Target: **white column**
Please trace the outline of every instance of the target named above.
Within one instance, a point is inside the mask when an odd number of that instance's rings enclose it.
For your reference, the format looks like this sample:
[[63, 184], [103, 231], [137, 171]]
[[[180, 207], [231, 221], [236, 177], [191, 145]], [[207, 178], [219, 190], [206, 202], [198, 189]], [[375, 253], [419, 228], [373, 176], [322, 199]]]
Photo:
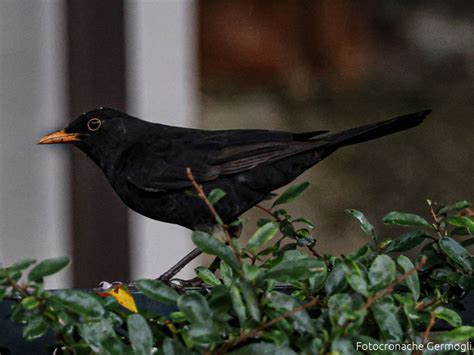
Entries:
[[[63, 63], [64, 47], [63, 35], [64, 31], [62, 1], [14, 0], [0, 1], [0, 262], [5, 266], [20, 259], [30, 257], [39, 259], [67, 255], [69, 205], [67, 204], [68, 182], [66, 159], [64, 152], [60, 149], [35, 145], [41, 135], [59, 127], [64, 124], [65, 99], [64, 94], [64, 67]], [[59, 276], [51, 279], [45, 286], [53, 288], [68, 286], [68, 272], [62, 272]]]
[[[128, 0], [126, 8], [126, 34], [128, 98], [127, 106], [130, 113], [148, 121], [180, 126], [196, 126], [197, 109], [196, 60], [195, 50], [196, 46], [195, 2], [183, 0], [167, 0], [148, 1]], [[180, 258], [194, 247], [191, 240], [189, 231], [180, 227], [155, 221], [132, 212], [131, 233], [132, 278], [155, 277], [170, 267]], [[192, 269], [188, 268], [179, 276], [186, 277], [191, 276]]]

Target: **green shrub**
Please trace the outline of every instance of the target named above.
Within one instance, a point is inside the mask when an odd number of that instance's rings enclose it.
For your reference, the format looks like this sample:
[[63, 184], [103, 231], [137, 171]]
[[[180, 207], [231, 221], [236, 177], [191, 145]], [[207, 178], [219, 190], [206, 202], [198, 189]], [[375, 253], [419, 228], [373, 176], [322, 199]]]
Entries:
[[[306, 189], [307, 183], [291, 187], [277, 199], [271, 209], [264, 209], [267, 217], [258, 221], [258, 228], [245, 245], [230, 233], [231, 229], [223, 225], [225, 239], [202, 232], [194, 232], [193, 241], [203, 252], [219, 257], [221, 261], [216, 272], [201, 266], [195, 270], [203, 285], [199, 292], [172, 288], [156, 280], [137, 280], [136, 286], [146, 297], [177, 307], [169, 318], [141, 309], [136, 313], [127, 311], [111, 299], [76, 290], [47, 291], [43, 289], [43, 279], [67, 266], [68, 258], [49, 259], [38, 264], [28, 259], [0, 269], [0, 297], [18, 300], [13, 309], [12, 319], [24, 325], [23, 334], [26, 340], [36, 339], [49, 331], [53, 332], [58, 345], [66, 353], [135, 354], [212, 354], [280, 354], [357, 353], [357, 344], [395, 343], [400, 344], [427, 343], [433, 326], [439, 319], [447, 322], [454, 329], [441, 335], [441, 342], [464, 342], [474, 336], [474, 327], [464, 326], [455, 308], [463, 296], [474, 287], [473, 258], [465, 248], [474, 243], [474, 237], [464, 237], [461, 243], [456, 237], [474, 235], [474, 223], [469, 203], [464, 200], [438, 209], [428, 200], [430, 220], [410, 213], [391, 212], [384, 217], [383, 223], [408, 227], [407, 232], [395, 239], [382, 239], [362, 213], [356, 210], [347, 210], [348, 214], [355, 217], [369, 242], [346, 256], [320, 255], [315, 247], [316, 241], [311, 235], [314, 225], [304, 218], [293, 218], [279, 206], [291, 201]], [[208, 201], [210, 207], [226, 194], [215, 190]], [[401, 254], [419, 249], [414, 261]], [[289, 285], [287, 293], [276, 289], [280, 284]], [[32, 268], [22, 281], [22, 274]]]

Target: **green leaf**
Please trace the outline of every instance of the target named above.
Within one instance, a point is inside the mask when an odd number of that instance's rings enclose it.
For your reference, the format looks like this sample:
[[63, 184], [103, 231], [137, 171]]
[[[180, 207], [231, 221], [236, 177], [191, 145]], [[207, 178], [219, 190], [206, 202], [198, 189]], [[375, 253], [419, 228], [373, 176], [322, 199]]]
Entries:
[[177, 323], [181, 323], [186, 321], [186, 317], [184, 313], [179, 311], [175, 311], [177, 312], [172, 312], [170, 315], [172, 322]]
[[394, 261], [388, 256], [381, 254], [383, 255], [378, 255], [372, 264], [369, 269], [369, 274], [368, 274], [372, 290], [372, 291], [376, 291], [380, 290], [384, 288], [394, 281], [396, 276], [396, 269]]
[[240, 291], [237, 285], [233, 284], [230, 288], [230, 294], [233, 308], [239, 320], [241, 327], [242, 327], [245, 321], [246, 317], [246, 308]]
[[163, 354], [170, 355], [180, 355], [187, 354], [191, 355], [196, 353], [186, 348], [178, 339], [170, 338], [165, 338], [163, 342]]
[[298, 246], [307, 247], [314, 246], [316, 243], [316, 239], [312, 238], [307, 229], [301, 229], [296, 232], [295, 238]]
[[221, 276], [225, 285], [229, 287], [232, 284], [233, 280], [233, 272], [231, 268], [226, 263], [221, 260], [219, 269], [220, 271]]
[[447, 268], [441, 268], [433, 270], [429, 276], [430, 280], [434, 286], [441, 286], [447, 284], [454, 286], [456, 286], [458, 281], [460, 280], [459, 273], [452, 270], [453, 269]]
[[385, 253], [401, 252], [410, 250], [422, 243], [427, 236], [425, 232], [419, 231], [415, 231], [413, 232], [405, 233], [396, 239], [392, 239], [388, 245], [384, 249]]
[[[268, 294], [268, 298], [270, 302], [270, 306], [275, 309], [285, 312], [292, 311], [301, 306], [301, 304], [294, 298], [281, 292], [273, 291]], [[291, 317], [295, 322], [295, 329], [301, 332], [306, 332], [315, 335], [316, 331], [314, 327], [311, 319], [306, 309], [302, 309], [302, 310], [294, 313]]]
[[[420, 286], [418, 274], [415, 270], [415, 272], [406, 278], [405, 282], [407, 286], [411, 292], [414, 302], [418, 300], [420, 296]], [[409, 272], [415, 267], [409, 258], [403, 255], [400, 255], [397, 260], [397, 263], [401, 266], [405, 273]]]
[[456, 210], [454, 211], [460, 211], [470, 207], [470, 203], [468, 201], [464, 200], [463, 201], [459, 201], [451, 205], [448, 205], [441, 208], [438, 212], [438, 214], [444, 214], [450, 211]]
[[263, 274], [263, 269], [256, 265], [244, 264], [243, 263], [243, 267], [244, 275], [247, 280], [252, 282], [256, 280]]
[[398, 310], [396, 306], [392, 303], [388, 301], [379, 301], [371, 306], [372, 313], [381, 332], [382, 337], [385, 341], [394, 342], [400, 342], [403, 338], [403, 331], [399, 321], [396, 315]]
[[292, 219], [292, 223], [303, 223], [307, 225], [309, 229], [314, 229], [315, 227], [314, 223], [309, 220], [305, 218], [297, 218], [293, 220]]
[[45, 277], [56, 273], [68, 265], [70, 260], [68, 256], [60, 257], [55, 258], [47, 259], [39, 263], [30, 271], [28, 276], [28, 280], [33, 281], [39, 281]]
[[240, 266], [238, 261], [236, 257], [230, 247], [226, 246], [226, 244], [216, 238], [212, 235], [201, 231], [195, 231], [192, 235], [192, 239], [194, 243], [199, 249], [205, 253], [212, 255], [217, 256], [226, 263], [234, 270], [239, 270]]
[[458, 313], [453, 310], [450, 309], [442, 306], [438, 306], [434, 311], [434, 313], [436, 317], [445, 321], [453, 327], [460, 327], [462, 324], [462, 319]]
[[351, 215], [359, 221], [360, 226], [364, 233], [371, 237], [374, 241], [375, 242], [377, 243], [377, 238], [374, 227], [373, 226], [367, 219], [363, 213], [357, 210], [353, 209], [346, 209], [345, 212]]
[[454, 226], [459, 227], [463, 227], [473, 231], [474, 228], [474, 221], [470, 218], [466, 216], [451, 216], [446, 219], [446, 222]]
[[260, 322], [261, 318], [260, 310], [256, 293], [249, 283], [246, 282], [242, 280], [240, 283], [240, 287], [242, 291], [242, 294], [248, 309], [251, 316], [255, 321]]
[[212, 190], [207, 197], [209, 202], [213, 205], [214, 205], [223, 198], [226, 194], [223, 190], [216, 188]]
[[99, 320], [94, 322], [82, 322], [78, 324], [79, 333], [85, 341], [95, 353], [104, 354], [124, 354], [128, 353], [124, 345], [120, 340], [115, 332], [114, 328], [115, 324], [112, 317], [106, 315], [106, 316]]
[[351, 295], [348, 293], [336, 293], [329, 297], [327, 304], [329, 313], [329, 319], [333, 327], [344, 327], [348, 324], [357, 327], [361, 325], [367, 313], [367, 311], [362, 307], [363, 305], [362, 297], [357, 294]]
[[309, 279], [309, 281], [310, 291], [315, 292], [319, 291], [322, 287], [324, 284], [324, 280], [325, 282], [328, 273], [326, 267], [319, 272], [313, 274]]
[[421, 271], [425, 271], [436, 266], [444, 263], [445, 259], [444, 254], [439, 253], [439, 247], [437, 242], [430, 242], [421, 249], [420, 255], [416, 258], [416, 263], [420, 263], [420, 262], [423, 257], [426, 258], [426, 263], [421, 267]]
[[65, 308], [71, 311], [91, 319], [99, 319], [104, 315], [105, 311], [100, 302], [96, 297], [90, 294], [77, 290], [69, 289], [64, 290], [55, 291], [49, 299], [52, 301], [61, 305]]
[[448, 237], [444, 237], [439, 241], [439, 245], [442, 251], [452, 260], [467, 271], [470, 272], [472, 271], [472, 266], [470, 258], [470, 254], [467, 251], [463, 246], [453, 239]]
[[333, 341], [331, 345], [331, 354], [334, 355], [355, 355], [360, 353], [354, 348], [354, 347], [352, 343], [349, 339], [341, 337], [336, 337]]
[[357, 292], [367, 297], [369, 293], [368, 290], [368, 285], [366, 273], [365, 268], [359, 263], [352, 260], [345, 260], [342, 266], [344, 270], [346, 280], [352, 288]]
[[147, 322], [144, 317], [139, 314], [131, 314], [127, 319], [127, 329], [128, 327], [129, 338], [134, 350], [134, 354], [141, 355], [148, 355], [152, 353], [153, 342], [153, 338], [151, 330]]
[[347, 285], [347, 282], [345, 278], [345, 273], [341, 262], [340, 264], [335, 265], [334, 269], [330, 272], [327, 278], [325, 285], [325, 290], [328, 296], [337, 293], [342, 292]]
[[415, 214], [407, 213], [395, 212], [391, 212], [383, 218], [383, 223], [388, 224], [397, 225], [411, 227], [427, 227], [432, 228], [432, 225], [423, 218]]
[[23, 329], [23, 336], [27, 341], [31, 341], [39, 338], [45, 334], [48, 330], [48, 324], [44, 318], [40, 315], [37, 315], [33, 317], [34, 318], [28, 320], [26, 325]]
[[304, 182], [300, 184], [294, 184], [291, 186], [276, 199], [272, 206], [272, 208], [278, 205], [279, 205], [291, 202], [304, 192], [309, 186], [309, 182]]
[[146, 279], [137, 280], [135, 284], [137, 289], [140, 291], [147, 297], [157, 301], [169, 304], [176, 304], [179, 294], [172, 288], [166, 285], [162, 282], [158, 280]]
[[195, 326], [203, 327], [207, 329], [212, 328], [212, 319], [211, 317], [212, 313], [206, 300], [202, 294], [192, 291], [179, 296], [177, 303], [180, 311], [184, 313], [191, 324]]
[[255, 252], [255, 250], [264, 244], [268, 242], [275, 236], [279, 229], [279, 225], [274, 222], [269, 222], [258, 228], [256, 232], [252, 235], [247, 244], [247, 248]]
[[457, 280], [457, 285], [462, 289], [468, 291], [470, 291], [474, 289], [474, 277], [466, 275], [461, 275]]
[[260, 342], [256, 343], [252, 343], [244, 346], [236, 350], [228, 353], [234, 355], [275, 355], [273, 354], [282, 355], [297, 355], [294, 351], [287, 347], [278, 346], [272, 343]]
[[443, 332], [443, 334], [437, 338], [438, 341], [443, 342], [464, 342], [469, 340], [474, 337], [474, 327], [470, 326], [461, 326], [459, 327], [447, 332]]
[[322, 336], [320, 337], [314, 337], [305, 344], [304, 345], [300, 347], [302, 351], [302, 354], [308, 355], [313, 354], [321, 354], [323, 349], [326, 342]]
[[326, 270], [326, 266], [323, 261], [307, 258], [302, 259], [291, 260], [284, 260], [269, 269], [265, 272], [264, 277], [268, 279], [273, 279], [282, 282], [290, 282], [307, 279], [316, 273], [323, 272]]
[[29, 296], [22, 299], [21, 303], [25, 309], [30, 310], [37, 308], [41, 303], [36, 297], [32, 296]]
[[15, 271], [21, 271], [28, 268], [29, 267], [35, 263], [37, 262], [35, 261], [37, 260], [28, 258], [29, 259], [24, 259], [19, 261], [8, 267], [8, 270]]
[[288, 335], [284, 332], [278, 329], [273, 330], [262, 333], [262, 339], [265, 340], [272, 342], [275, 345], [281, 347], [288, 346], [290, 342]]
[[213, 286], [216, 286], [221, 284], [221, 282], [213, 272], [206, 267], [202, 266], [200, 266], [196, 268], [195, 269], [196, 274], [203, 282]]

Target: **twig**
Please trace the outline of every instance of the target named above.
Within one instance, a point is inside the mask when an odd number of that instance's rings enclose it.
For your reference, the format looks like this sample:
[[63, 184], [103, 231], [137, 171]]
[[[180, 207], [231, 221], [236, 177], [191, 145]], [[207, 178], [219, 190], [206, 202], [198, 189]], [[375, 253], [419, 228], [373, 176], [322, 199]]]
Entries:
[[240, 264], [242, 263], [241, 256], [238, 250], [237, 250], [232, 242], [232, 238], [230, 234], [228, 225], [223, 223], [223, 221], [214, 206], [210, 202], [204, 191], [202, 185], [198, 184], [194, 177], [192, 173], [191, 168], [187, 167], [186, 172], [188, 178], [191, 182], [193, 186], [196, 190], [198, 194], [198, 197], [204, 201], [210, 212], [213, 216], [218, 224], [221, 225], [227, 242], [232, 249]]
[[432, 328], [436, 322], [436, 317], [434, 312], [432, 312], [431, 315], [431, 317], [426, 329], [423, 335], [423, 344], [427, 344], [429, 339], [429, 335]]
[[438, 216], [434, 209], [433, 204], [430, 200], [428, 200], [428, 204], [430, 208], [430, 212], [432, 217], [434, 221], [434, 223], [433, 225], [440, 238], [443, 238], [443, 234], [445, 234], [446, 236], [446, 231], [443, 232], [442, 228], [441, 227], [441, 221], [440, 221]]
[[24, 297], [29, 296], [30, 294], [27, 290], [26, 288], [21, 286], [9, 277], [7, 277], [6, 281], [9, 283], [12, 288], [16, 290]]
[[416, 311], [420, 312], [431, 306], [435, 305], [443, 300], [440, 299], [433, 299], [425, 303], [422, 303], [418, 305], [417, 304]]
[[424, 264], [426, 263], [427, 259], [424, 255], [418, 264], [408, 271], [400, 276], [393, 282], [389, 285], [383, 289], [379, 291], [373, 296], [369, 297], [364, 305], [360, 310], [365, 310], [369, 308], [382, 297], [393, 292], [394, 288], [410, 276], [421, 269]]
[[470, 208], [466, 208], [464, 212], [462, 214], [463, 216], [474, 217], [474, 211]]
[[261, 210], [268, 214], [274, 218], [278, 221], [281, 221], [281, 219], [276, 216], [270, 209], [268, 209], [263, 206], [259, 204], [258, 204], [254, 207], [256, 207]]
[[213, 216], [220, 225], [223, 225], [223, 222], [216, 210], [214, 206], [211, 204], [206, 195], [201, 185], [199, 185], [192, 174], [191, 168], [187, 167], [186, 170], [187, 176], [198, 193], [198, 195], [206, 204], [209, 210]]
[[[280, 218], [274, 213], [269, 209], [259, 204], [257, 204], [256, 207], [271, 216], [278, 222], [282, 222], [282, 219]], [[305, 247], [309, 248], [308, 249], [312, 254], [314, 256], [317, 258], [321, 258], [321, 255], [311, 246], [309, 245]], [[285, 237], [284, 235], [282, 239]]]
[[[393, 292], [394, 288], [414, 273], [420, 270], [422, 266], [427, 262], [427, 258], [423, 256], [419, 263], [411, 269], [399, 277], [393, 282], [389, 285], [383, 289], [377, 292], [374, 296], [368, 297], [366, 303], [357, 311], [362, 311], [367, 310], [382, 297]], [[348, 327], [353, 321], [348, 319], [343, 326], [344, 332], [345, 333]]]
[[321, 258], [321, 255], [310, 245], [307, 246], [307, 247], [316, 258]]
[[434, 210], [433, 205], [434, 204], [430, 203], [429, 202], [430, 212], [436, 225], [439, 225], [439, 220], [437, 215], [435, 211]]
[[238, 338], [223, 344], [220, 348], [216, 350], [216, 354], [223, 354], [229, 348], [245, 341], [250, 338], [256, 337], [260, 335], [262, 331], [276, 324], [281, 321], [291, 317], [300, 312], [306, 309], [318, 305], [318, 299], [312, 299], [312, 300], [302, 305], [284, 313], [277, 317], [272, 319], [253, 330], [248, 332], [242, 332]]

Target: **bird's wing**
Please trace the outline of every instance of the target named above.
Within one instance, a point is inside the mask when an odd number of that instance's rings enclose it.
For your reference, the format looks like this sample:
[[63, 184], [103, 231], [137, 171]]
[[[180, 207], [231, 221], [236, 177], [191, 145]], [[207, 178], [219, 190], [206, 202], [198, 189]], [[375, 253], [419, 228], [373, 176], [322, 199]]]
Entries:
[[243, 131], [218, 134], [198, 140], [182, 148], [180, 152], [174, 150], [174, 154], [168, 154], [153, 155], [147, 154], [148, 159], [140, 159], [142, 166], [133, 168], [128, 176], [129, 182], [142, 190], [152, 192], [165, 191], [185, 188], [191, 186], [186, 174], [186, 168], [191, 168], [194, 178], [201, 183], [219, 178], [224, 176], [236, 174], [315, 148], [321, 144], [316, 140], [309, 140], [315, 136], [326, 132], [321, 131], [307, 134], [294, 134], [281, 132], [261, 131], [266, 133], [246, 137], [244, 136], [250, 134]]

